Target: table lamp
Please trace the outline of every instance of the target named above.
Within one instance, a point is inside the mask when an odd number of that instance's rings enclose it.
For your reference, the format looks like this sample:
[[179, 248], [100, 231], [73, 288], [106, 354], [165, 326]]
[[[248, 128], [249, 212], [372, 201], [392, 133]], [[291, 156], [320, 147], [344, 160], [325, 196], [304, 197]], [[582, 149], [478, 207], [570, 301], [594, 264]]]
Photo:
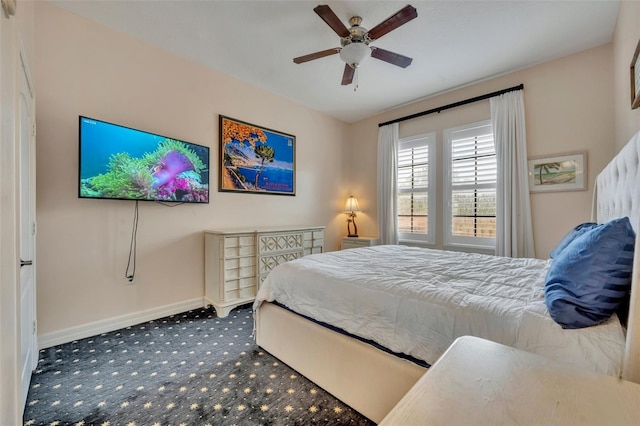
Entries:
[[[344, 212], [348, 214], [347, 224], [348, 233], [348, 237], [358, 237], [357, 226], [355, 221], [356, 213], [360, 211], [356, 197], [350, 196], [347, 200], [345, 207]], [[353, 233], [351, 228], [351, 224], [353, 224]]]

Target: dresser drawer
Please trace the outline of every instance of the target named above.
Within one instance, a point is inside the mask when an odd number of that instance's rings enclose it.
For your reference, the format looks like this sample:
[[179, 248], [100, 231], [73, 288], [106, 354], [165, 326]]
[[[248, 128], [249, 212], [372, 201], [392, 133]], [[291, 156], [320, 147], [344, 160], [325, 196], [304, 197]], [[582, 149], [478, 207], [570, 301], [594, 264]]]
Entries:
[[323, 246], [323, 231], [309, 231], [304, 233], [304, 239], [303, 244], [304, 248], [318, 247]]
[[258, 262], [259, 262], [258, 266], [260, 275], [267, 274], [274, 268], [280, 264], [303, 257], [303, 250], [298, 250], [296, 251], [273, 255], [260, 255]]
[[317, 247], [313, 247], [309, 248], [311, 249], [305, 250], [305, 255], [314, 254], [318, 254], [323, 253], [323, 247], [321, 246]]
[[255, 255], [255, 238], [252, 234], [251, 236], [228, 236], [224, 238], [224, 257], [227, 258], [231, 257], [248, 256]]
[[341, 250], [347, 249], [373, 246], [377, 244], [377, 239], [370, 237], [344, 237], [342, 240]]
[[225, 301], [234, 300], [240, 298], [255, 297], [256, 291], [256, 281], [255, 276], [251, 277], [248, 277], [232, 280], [225, 281], [224, 286], [225, 287], [224, 298]]
[[[234, 279], [244, 277], [248, 277], [255, 276], [255, 257], [251, 257], [249, 258], [240, 258], [228, 260], [224, 261], [225, 275], [225, 279]], [[242, 263], [246, 263], [246, 265], [241, 265]]]
[[258, 248], [260, 255], [290, 250], [298, 249], [303, 247], [303, 234], [299, 232], [287, 233], [269, 234], [259, 235]]

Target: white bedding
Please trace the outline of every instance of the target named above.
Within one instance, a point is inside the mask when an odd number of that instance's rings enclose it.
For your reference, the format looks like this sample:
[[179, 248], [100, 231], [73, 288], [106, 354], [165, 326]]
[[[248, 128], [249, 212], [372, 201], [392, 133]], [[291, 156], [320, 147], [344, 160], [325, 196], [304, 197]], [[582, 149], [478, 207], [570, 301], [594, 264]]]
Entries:
[[473, 335], [516, 347], [585, 369], [616, 376], [620, 373], [624, 349], [624, 332], [616, 316], [600, 326], [577, 330], [564, 330], [549, 317], [544, 301], [544, 279], [550, 261], [534, 259], [519, 259], [391, 245], [353, 249], [308, 256], [280, 265], [273, 270], [261, 286], [254, 304], [256, 310], [263, 301], [277, 301], [293, 311], [332, 325], [360, 337], [372, 340], [393, 351], [407, 354], [433, 364], [458, 336]]

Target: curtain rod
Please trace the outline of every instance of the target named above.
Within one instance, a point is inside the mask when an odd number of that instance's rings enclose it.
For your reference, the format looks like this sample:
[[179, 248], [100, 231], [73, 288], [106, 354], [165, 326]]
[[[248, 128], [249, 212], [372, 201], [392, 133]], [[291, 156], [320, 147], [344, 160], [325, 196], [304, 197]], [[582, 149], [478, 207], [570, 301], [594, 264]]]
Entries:
[[520, 85], [498, 91], [479, 96], [432, 109], [425, 111], [402, 117], [397, 119], [378, 124], [379, 127], [404, 121], [415, 118], [434, 113], [439, 113], [442, 111], [475, 102], [491, 98], [509, 92], [523, 89], [525, 85], [521, 84]]

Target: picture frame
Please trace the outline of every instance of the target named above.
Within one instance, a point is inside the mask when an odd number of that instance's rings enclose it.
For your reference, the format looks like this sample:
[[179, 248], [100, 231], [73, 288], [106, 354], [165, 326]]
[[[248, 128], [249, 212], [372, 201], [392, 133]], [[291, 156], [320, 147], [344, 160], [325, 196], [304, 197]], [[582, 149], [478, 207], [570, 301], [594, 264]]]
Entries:
[[631, 105], [632, 110], [640, 107], [640, 39], [637, 45], [631, 62], [630, 69], [630, 83]]
[[296, 136], [222, 115], [219, 115], [219, 192], [231, 192], [264, 194], [287, 195], [295, 196], [296, 186], [296, 171], [295, 166]]
[[587, 190], [587, 153], [583, 150], [582, 152], [568, 153], [549, 156], [534, 157], [528, 160], [529, 189], [531, 193], [543, 192], [578, 191]]

